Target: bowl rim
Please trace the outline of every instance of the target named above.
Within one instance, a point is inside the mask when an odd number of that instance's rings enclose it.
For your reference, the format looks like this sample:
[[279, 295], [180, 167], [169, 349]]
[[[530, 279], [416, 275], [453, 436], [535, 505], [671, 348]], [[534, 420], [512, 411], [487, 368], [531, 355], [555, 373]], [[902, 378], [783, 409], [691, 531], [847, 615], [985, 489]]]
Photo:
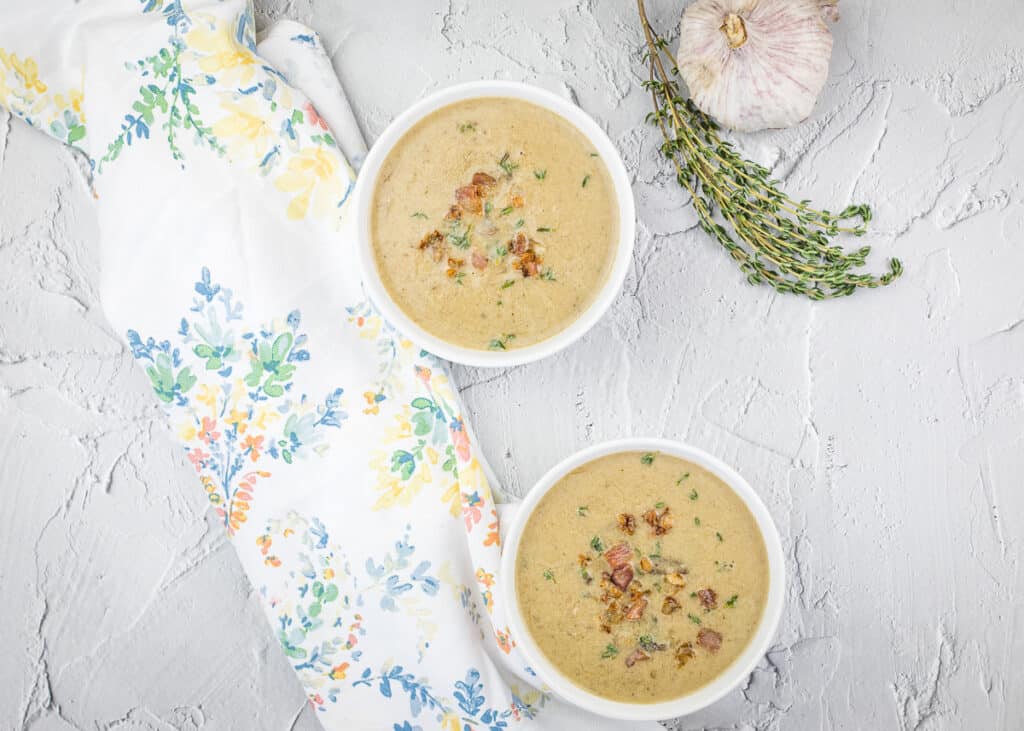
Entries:
[[[608, 310], [621, 290], [632, 261], [636, 229], [635, 204], [630, 179], [618, 150], [598, 123], [578, 106], [541, 87], [519, 82], [482, 80], [448, 86], [427, 96], [409, 107], [391, 122], [370, 149], [358, 176], [355, 191], [355, 232], [358, 267], [365, 292], [386, 320], [423, 348], [444, 359], [465, 365], [481, 367], [509, 367], [536, 361], [554, 354], [572, 344], [592, 329]], [[537, 343], [507, 351], [478, 350], [452, 344], [426, 331], [404, 313], [387, 292], [378, 273], [371, 243], [370, 228], [373, 193], [381, 168], [389, 153], [411, 127], [434, 111], [464, 99], [502, 97], [521, 99], [552, 111], [573, 124], [591, 143], [608, 170], [612, 181], [619, 213], [619, 238], [612, 265], [601, 288], [587, 309], [564, 329]]]
[[[659, 720], [692, 714], [712, 704], [734, 689], [751, 673], [770, 647], [781, 618], [785, 596], [785, 559], [777, 528], [764, 502], [740, 474], [720, 459], [697, 447], [670, 439], [638, 437], [606, 441], [581, 450], [564, 459], [543, 475], [522, 501], [512, 518], [504, 543], [499, 575], [500, 601], [517, 645], [542, 681], [560, 698], [585, 710], [614, 719], [636, 721]], [[610, 700], [587, 691], [567, 678], [546, 658], [526, 628], [515, 593], [515, 560], [524, 528], [531, 514], [545, 494], [564, 476], [581, 465], [607, 455], [631, 451], [664, 453], [693, 462], [718, 476], [743, 500], [754, 517], [764, 539], [770, 574], [767, 600], [759, 626], [744, 650], [722, 674], [693, 693], [671, 700], [648, 704], [636, 704]]]

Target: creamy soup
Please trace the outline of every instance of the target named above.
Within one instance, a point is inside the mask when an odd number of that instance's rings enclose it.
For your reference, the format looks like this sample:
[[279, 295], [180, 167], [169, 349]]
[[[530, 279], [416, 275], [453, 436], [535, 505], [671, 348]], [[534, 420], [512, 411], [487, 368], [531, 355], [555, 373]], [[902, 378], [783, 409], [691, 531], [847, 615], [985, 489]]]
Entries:
[[567, 475], [545, 495], [526, 524], [517, 555], [515, 580], [520, 609], [530, 633], [550, 662], [576, 684], [600, 696], [620, 702], [649, 703], [675, 699], [700, 688], [720, 675], [744, 650], [759, 625], [767, 598], [769, 571], [766, 548], [755, 519], [739, 496], [716, 476], [695, 464], [659, 453], [624, 452], [596, 459]]
[[456, 102], [425, 117], [402, 137], [383, 164], [374, 193], [371, 222], [373, 250], [384, 287], [403, 312], [426, 331], [447, 342], [474, 349], [507, 350], [540, 342], [563, 330], [588, 308], [606, 279], [618, 240], [619, 222], [614, 188], [607, 168], [582, 133], [557, 114], [518, 99], [484, 98]]

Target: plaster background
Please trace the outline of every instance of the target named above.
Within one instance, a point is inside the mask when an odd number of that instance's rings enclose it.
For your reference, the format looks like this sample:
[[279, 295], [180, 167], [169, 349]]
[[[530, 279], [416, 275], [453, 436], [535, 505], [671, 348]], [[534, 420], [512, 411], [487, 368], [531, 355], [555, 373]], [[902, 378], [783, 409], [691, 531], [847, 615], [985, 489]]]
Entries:
[[[793, 130], [742, 137], [742, 150], [775, 168], [789, 190], [836, 207], [865, 199], [876, 208], [871, 243], [880, 257], [901, 256], [908, 272], [894, 287], [818, 305], [747, 285], [723, 250], [701, 233], [656, 151], [657, 133], [641, 124], [649, 100], [638, 86], [640, 38], [631, 1], [521, 0], [513, 7], [497, 2], [257, 0], [258, 21], [291, 16], [321, 32], [369, 140], [414, 99], [451, 82], [494, 77], [535, 82], [575, 100], [603, 123], [633, 171], [640, 220], [635, 266], [611, 314], [581, 343], [549, 361], [501, 372], [455, 369], [485, 452], [506, 486], [519, 495], [555, 461], [594, 440], [649, 433], [692, 441], [731, 462], [762, 492], [781, 530], [790, 572], [788, 608], [774, 647], [741, 689], [671, 728], [858, 729], [1020, 728], [1024, 715], [1019, 673], [1024, 617], [1020, 608], [1024, 437], [1024, 189], [1024, 9], [1017, 0], [843, 1], [828, 85], [811, 120]], [[97, 302], [96, 225], [76, 161], [59, 145], [0, 112], [0, 653], [0, 729], [318, 729], [317, 723], [221, 532], [206, 519], [204, 496], [167, 433], [143, 375], [107, 325]], [[676, 24], [681, 2], [649, 0], [652, 19], [664, 30]]]

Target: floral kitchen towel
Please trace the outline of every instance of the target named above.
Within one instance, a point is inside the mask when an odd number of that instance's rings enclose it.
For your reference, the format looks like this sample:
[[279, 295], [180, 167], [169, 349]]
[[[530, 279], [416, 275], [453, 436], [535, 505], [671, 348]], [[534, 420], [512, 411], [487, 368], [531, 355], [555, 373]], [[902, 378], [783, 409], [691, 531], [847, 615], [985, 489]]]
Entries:
[[530, 684], [533, 674], [518, 653], [495, 596], [500, 547], [497, 510], [487, 476], [444, 366], [381, 320], [361, 292], [346, 224], [357, 166], [365, 150], [355, 122], [315, 33], [290, 22], [272, 29], [257, 47], [251, 9], [244, 0], [93, 0], [87, 3], [25, 3], [4, 11], [0, 31], [0, 105], [79, 151], [90, 171], [101, 235], [101, 302], [110, 321], [122, 334], [168, 416], [171, 428], [264, 604], [268, 619], [324, 726], [333, 729], [594, 729], [622, 727], [567, 709]]

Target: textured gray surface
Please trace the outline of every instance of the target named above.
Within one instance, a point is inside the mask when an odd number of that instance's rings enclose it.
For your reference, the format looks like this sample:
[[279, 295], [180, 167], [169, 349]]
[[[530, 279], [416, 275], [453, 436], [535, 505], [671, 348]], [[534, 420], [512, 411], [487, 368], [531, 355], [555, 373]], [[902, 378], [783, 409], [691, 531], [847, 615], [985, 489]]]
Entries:
[[[347, 2], [258, 1], [260, 22], [287, 15], [320, 30], [369, 138], [420, 95], [452, 82], [491, 77], [527, 80], [571, 97], [603, 123], [634, 172], [640, 224], [635, 266], [610, 315], [581, 343], [548, 362], [501, 372], [458, 369], [456, 374], [485, 451], [507, 487], [520, 494], [553, 462], [591, 441], [632, 434], [654, 434], [691, 440], [733, 463], [764, 495], [782, 533], [790, 570], [788, 608], [774, 647], [746, 684], [706, 712], [677, 723], [677, 728], [1019, 728], [1024, 715], [1016, 668], [1024, 646], [1019, 606], [1024, 412], [1024, 289], [1019, 285], [1024, 256], [1024, 51], [1024, 11], [1017, 0], [871, 2], [844, 0], [829, 84], [812, 119], [795, 130], [743, 137], [743, 150], [774, 167], [790, 188], [838, 206], [863, 198], [876, 206], [875, 249], [903, 257], [908, 274], [892, 288], [818, 306], [747, 286], [723, 251], [693, 228], [693, 217], [656, 154], [654, 132], [640, 124], [648, 102], [638, 87], [639, 39], [632, 2], [585, 0]], [[317, 724], [221, 532], [205, 519], [205, 499], [167, 433], [146, 384], [97, 306], [96, 222], [74, 160], [56, 144], [0, 113], [0, 674], [0, 729], [316, 729]], [[659, 26], [674, 26], [681, 2], [648, 0]]]

